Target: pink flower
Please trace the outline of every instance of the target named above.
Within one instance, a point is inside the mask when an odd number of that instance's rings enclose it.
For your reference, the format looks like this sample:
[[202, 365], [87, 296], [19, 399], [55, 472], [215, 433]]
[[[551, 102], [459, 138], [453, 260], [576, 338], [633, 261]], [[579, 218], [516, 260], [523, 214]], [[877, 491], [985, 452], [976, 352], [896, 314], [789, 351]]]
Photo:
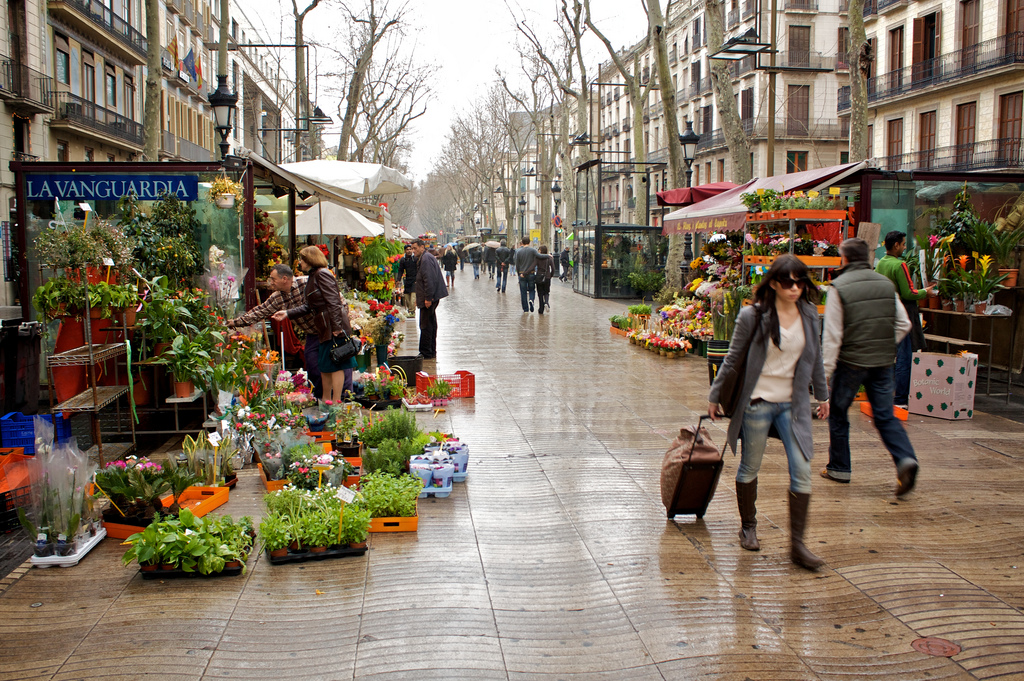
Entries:
[[929, 243], [930, 247], [935, 247], [939, 240], [939, 239], [936, 235], [932, 234], [933, 235], [929, 235]]

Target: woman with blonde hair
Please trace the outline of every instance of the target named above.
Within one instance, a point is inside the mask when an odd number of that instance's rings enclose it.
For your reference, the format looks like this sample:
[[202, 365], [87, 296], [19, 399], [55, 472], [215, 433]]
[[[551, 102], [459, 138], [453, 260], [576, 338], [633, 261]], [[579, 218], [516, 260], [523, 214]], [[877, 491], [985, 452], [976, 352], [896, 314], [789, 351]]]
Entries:
[[305, 303], [299, 307], [280, 311], [272, 315], [275, 320], [282, 321], [286, 318], [292, 319], [312, 313], [319, 343], [318, 366], [321, 372], [323, 384], [323, 400], [343, 400], [346, 391], [352, 388], [352, 371], [355, 366], [355, 357], [337, 364], [331, 359], [330, 350], [352, 331], [347, 311], [347, 306], [339, 291], [337, 280], [329, 268], [327, 259], [317, 246], [306, 246], [299, 253], [298, 267], [309, 274], [304, 293]]
[[449, 244], [446, 248], [441, 258], [441, 264], [444, 271], [447, 284], [450, 290], [453, 288], [455, 271], [458, 264], [458, 257], [454, 249]]

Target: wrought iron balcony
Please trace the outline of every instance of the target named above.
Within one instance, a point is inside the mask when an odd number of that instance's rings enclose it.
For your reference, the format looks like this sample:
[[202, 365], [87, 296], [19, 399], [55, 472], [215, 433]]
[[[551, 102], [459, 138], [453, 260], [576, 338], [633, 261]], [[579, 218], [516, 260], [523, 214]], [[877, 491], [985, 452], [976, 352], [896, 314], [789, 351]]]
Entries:
[[922, 170], [971, 171], [989, 169], [1024, 168], [1024, 142], [1019, 138], [1008, 138], [982, 141], [973, 144], [955, 145], [928, 150], [913, 152], [876, 159], [876, 164], [881, 168], [889, 170]]
[[[811, 141], [841, 141], [849, 137], [848, 122], [838, 119], [820, 119], [805, 121], [794, 118], [777, 117], [775, 121], [775, 139], [799, 139]], [[708, 133], [702, 133], [696, 149], [698, 155], [728, 146], [723, 129], [716, 129]], [[740, 120], [744, 133], [753, 140], [767, 140], [768, 130], [768, 120], [765, 116]]]
[[741, 59], [732, 61], [729, 67], [731, 71], [733, 78], [738, 78], [745, 74], [755, 70], [756, 61], [756, 57], [751, 56]]
[[851, 109], [851, 87], [847, 85], [839, 88], [838, 93], [838, 99], [837, 112], [843, 112]]
[[83, 128], [140, 148], [143, 143], [143, 129], [142, 125], [119, 114], [99, 106], [92, 102], [67, 92], [55, 92], [56, 110], [52, 125], [65, 122], [72, 127]]
[[876, 0], [865, 0], [864, 5], [863, 14], [866, 20], [869, 16], [873, 18], [878, 15], [877, 14]]
[[779, 52], [776, 64], [780, 67], [786, 69], [804, 69], [814, 71], [830, 71], [835, 68], [836, 56], [826, 56], [818, 52], [804, 51], [799, 51]]
[[742, 21], [752, 17], [756, 14], [756, 10], [757, 6], [755, 0], [746, 0], [742, 6]]
[[195, 10], [191, 0], [185, 0], [184, 7], [184, 11], [182, 15], [185, 21], [189, 26], [193, 26], [195, 23]]
[[0, 97], [13, 107], [26, 114], [45, 113], [52, 111], [52, 78], [21, 64], [17, 64], [13, 60], [6, 57], [0, 57]]
[[169, 156], [177, 156], [177, 143], [176, 136], [170, 131], [166, 129], [162, 131], [160, 152]]
[[740, 15], [738, 6], [728, 11], [726, 17], [726, 28], [730, 29], [738, 25], [740, 20]]
[[1024, 64], [1024, 32], [1017, 32], [996, 38], [894, 71], [871, 78], [868, 82], [868, 102], [876, 102], [916, 92], [931, 87], [948, 84], [959, 84], [965, 78], [983, 75], [987, 72], [1003, 67]]
[[908, 3], [908, 0], [876, 0], [877, 10], [878, 14], [883, 14], [901, 7], [905, 7]]
[[47, 4], [51, 14], [65, 14], [73, 19], [85, 18], [94, 26], [102, 29], [104, 35], [109, 35], [135, 55], [141, 58], [140, 62], [144, 63], [147, 51], [147, 41], [145, 36], [106, 6], [99, 0], [49, 0]]
[[785, 5], [785, 11], [817, 11], [818, 7], [818, 4], [817, 0], [786, 0]]
[[178, 155], [189, 161], [202, 162], [208, 162], [212, 160], [211, 152], [199, 145], [184, 139], [178, 137]]

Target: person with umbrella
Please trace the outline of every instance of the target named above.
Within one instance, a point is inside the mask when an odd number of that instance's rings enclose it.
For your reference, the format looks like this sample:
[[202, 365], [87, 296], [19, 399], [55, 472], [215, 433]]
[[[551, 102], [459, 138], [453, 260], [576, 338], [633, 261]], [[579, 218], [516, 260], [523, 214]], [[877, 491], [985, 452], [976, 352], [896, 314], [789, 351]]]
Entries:
[[474, 279], [479, 279], [480, 269], [480, 265], [482, 258], [482, 245], [478, 243], [470, 244], [465, 248], [468, 254], [469, 261], [473, 267]]
[[454, 286], [454, 277], [457, 266], [458, 258], [452, 246], [448, 245], [445, 249], [441, 259], [441, 263], [443, 267], [447, 284], [451, 290]]
[[487, 267], [488, 277], [490, 279], [495, 279], [496, 253], [496, 249], [499, 245], [497, 242], [489, 241], [484, 244], [483, 260]]

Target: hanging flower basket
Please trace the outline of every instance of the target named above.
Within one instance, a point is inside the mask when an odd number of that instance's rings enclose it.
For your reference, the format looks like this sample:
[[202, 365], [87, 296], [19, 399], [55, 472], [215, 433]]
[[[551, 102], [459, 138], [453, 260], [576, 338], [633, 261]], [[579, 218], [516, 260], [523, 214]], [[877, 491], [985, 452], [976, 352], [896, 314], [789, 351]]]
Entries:
[[215, 205], [219, 208], [225, 209], [234, 207], [236, 198], [234, 194], [220, 194], [215, 197]]

